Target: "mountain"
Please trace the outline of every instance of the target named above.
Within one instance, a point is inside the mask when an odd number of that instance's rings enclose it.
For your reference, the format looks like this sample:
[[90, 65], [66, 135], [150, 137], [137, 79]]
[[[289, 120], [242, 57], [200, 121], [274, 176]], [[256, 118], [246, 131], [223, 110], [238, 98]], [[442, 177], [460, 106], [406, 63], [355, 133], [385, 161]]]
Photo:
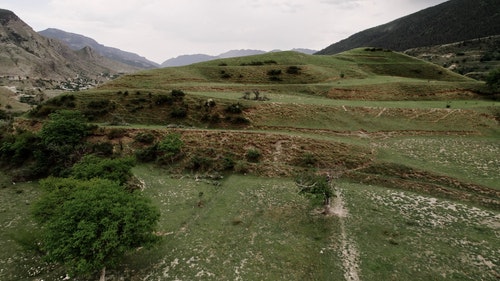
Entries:
[[437, 45], [461, 41], [493, 35], [500, 35], [500, 2], [496, 0], [451, 0], [438, 5], [398, 19], [383, 25], [368, 29], [353, 35], [346, 39], [331, 45], [316, 54], [329, 55], [359, 47], [377, 47], [400, 51], [418, 47]]
[[85, 76], [90, 79], [96, 79], [103, 73], [112, 74], [137, 71], [138, 69], [134, 67], [104, 58], [89, 48], [85, 48], [79, 51], [74, 51], [59, 41], [41, 36], [11, 11], [0, 9], [0, 77], [19, 77], [19, 80], [24, 79], [29, 79], [34, 80], [39, 79], [60, 81], [64, 81], [70, 78]]
[[42, 36], [62, 41], [74, 50], [79, 50], [88, 46], [95, 50], [96, 52], [105, 57], [131, 66], [143, 69], [159, 68], [160, 65], [134, 53], [123, 51], [119, 49], [102, 45], [93, 39], [82, 35], [68, 32], [53, 28], [52, 28], [37, 32]]
[[[219, 59], [226, 58], [242, 57], [263, 54], [268, 53], [268, 52], [260, 50], [244, 49], [239, 50], [231, 50], [216, 56], [214, 56], [203, 54], [183, 55], [173, 58], [167, 60], [161, 64], [161, 67], [170, 67], [190, 65], [190, 64], [202, 62]], [[316, 51], [308, 49], [292, 49], [294, 51], [306, 54], [312, 54], [316, 52]], [[278, 52], [281, 50], [273, 50], [272, 52]]]

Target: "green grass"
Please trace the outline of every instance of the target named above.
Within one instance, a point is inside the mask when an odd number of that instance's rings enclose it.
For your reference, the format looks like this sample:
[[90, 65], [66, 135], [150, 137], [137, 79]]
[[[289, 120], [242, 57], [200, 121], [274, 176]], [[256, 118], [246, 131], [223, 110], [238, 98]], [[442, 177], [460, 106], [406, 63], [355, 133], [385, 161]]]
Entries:
[[380, 158], [386, 161], [394, 162], [413, 166], [422, 169], [436, 172], [440, 174], [451, 176], [464, 181], [484, 185], [496, 189], [500, 189], [500, 180], [497, 173], [500, 169], [500, 161], [498, 157], [500, 150], [500, 145], [497, 138], [461, 137], [445, 137], [424, 137], [396, 138], [382, 141], [377, 144], [382, 147], [382, 152]]
[[[362, 280], [478, 280], [493, 280], [498, 262], [498, 212], [403, 191], [339, 181], [348, 212], [347, 218], [329, 217], [313, 213], [309, 200], [298, 194], [296, 185], [288, 179], [233, 175], [221, 180], [185, 175], [171, 176], [155, 166], [142, 165], [134, 168], [134, 173], [145, 185], [144, 192], [162, 212], [157, 233], [163, 237], [163, 242], [151, 249], [143, 249], [129, 254], [118, 268], [108, 270], [109, 280], [177, 279], [184, 280], [322, 280], [344, 280], [342, 231], [358, 253], [359, 275]], [[2, 207], [0, 217], [3, 228], [0, 232], [2, 251], [0, 255], [2, 280], [61, 280], [65, 275], [64, 269], [46, 265], [32, 252], [21, 246], [30, 244], [36, 236], [36, 229], [29, 216], [29, 205], [40, 195], [35, 184], [13, 185], [4, 179], [0, 192]]]
[[498, 275], [499, 256], [498, 249], [500, 247], [498, 223], [499, 213], [478, 208], [451, 201], [437, 199], [408, 192], [397, 191], [373, 186], [346, 183], [342, 185], [350, 213], [347, 222], [349, 232], [357, 244], [360, 255], [360, 280], [495, 280]]

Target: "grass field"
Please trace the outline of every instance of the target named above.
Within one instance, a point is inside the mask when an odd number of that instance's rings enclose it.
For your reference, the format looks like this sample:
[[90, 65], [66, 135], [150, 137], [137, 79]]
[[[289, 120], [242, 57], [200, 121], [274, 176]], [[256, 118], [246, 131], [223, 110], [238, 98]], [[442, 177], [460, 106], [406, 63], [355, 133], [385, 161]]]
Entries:
[[[357, 49], [334, 56], [310, 56], [292, 52], [285, 52], [212, 61], [189, 66], [146, 71], [124, 76], [97, 89], [59, 96], [34, 109], [29, 117], [16, 119], [17, 130], [36, 130], [49, 113], [62, 108], [80, 110], [98, 127], [87, 140], [91, 142], [113, 144], [115, 156], [129, 156], [146, 146], [134, 140], [139, 133], [150, 133], [157, 141], [174, 131], [183, 140], [182, 155], [175, 164], [160, 167], [154, 164], [139, 164], [132, 170], [143, 186], [143, 191], [162, 211], [157, 233], [164, 241], [152, 249], [140, 249], [129, 254], [122, 265], [108, 271], [108, 280], [495, 280], [500, 277], [500, 194], [499, 129], [500, 103], [477, 93], [485, 89], [483, 84], [426, 62], [393, 52]], [[32, 249], [37, 230], [29, 215], [31, 203], [40, 195], [36, 183], [12, 183], [6, 173], [0, 173], [0, 249], [0, 280], [63, 280], [67, 274], [64, 268], [45, 264]], [[307, 167], [321, 173], [338, 173], [331, 216], [324, 216], [313, 202], [300, 194], [292, 178]], [[267, 100], [241, 99], [246, 91], [252, 96], [256, 91]], [[258, 160], [248, 160], [247, 153], [252, 150], [259, 153]], [[174, 88], [186, 92], [181, 98], [171, 95]], [[229, 159], [234, 167], [222, 168]]]
[[[162, 211], [157, 234], [163, 237], [161, 244], [153, 249], [142, 249], [128, 255], [124, 263], [116, 269], [108, 269], [108, 280], [346, 280], [350, 275], [362, 280], [493, 280], [498, 276], [499, 252], [500, 245], [498, 241], [500, 213], [483, 208], [404, 191], [340, 181], [337, 185], [343, 210], [343, 216], [325, 216], [315, 211], [308, 199], [298, 193], [294, 182], [285, 178], [261, 178], [252, 176], [232, 175], [220, 180], [184, 175], [172, 176], [153, 166], [144, 165], [134, 168], [134, 173], [144, 185], [144, 192]], [[5, 183], [1, 190], [2, 210], [0, 217], [3, 229], [0, 280], [63, 280], [66, 275], [64, 269], [46, 265], [31, 252], [24, 250], [18, 241], [28, 245], [36, 232], [29, 216], [29, 204], [39, 195], [35, 184], [26, 184], [21, 186]]]

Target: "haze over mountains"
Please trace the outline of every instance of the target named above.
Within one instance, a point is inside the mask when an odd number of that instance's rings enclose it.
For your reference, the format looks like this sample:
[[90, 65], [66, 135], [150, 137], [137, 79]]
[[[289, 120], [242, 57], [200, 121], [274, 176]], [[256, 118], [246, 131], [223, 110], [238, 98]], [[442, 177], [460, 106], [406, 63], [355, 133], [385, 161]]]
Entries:
[[445, 44], [494, 35], [500, 35], [500, 0], [452, 0], [436, 6], [428, 8], [385, 24], [362, 31], [331, 45], [316, 54], [330, 55], [360, 47], [377, 47], [400, 51], [418, 47]]

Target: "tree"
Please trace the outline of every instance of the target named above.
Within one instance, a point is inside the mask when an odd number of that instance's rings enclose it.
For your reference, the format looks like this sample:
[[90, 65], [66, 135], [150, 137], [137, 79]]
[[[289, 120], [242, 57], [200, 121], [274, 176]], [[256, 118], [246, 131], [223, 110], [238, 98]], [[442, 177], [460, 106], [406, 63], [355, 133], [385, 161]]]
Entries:
[[49, 121], [44, 124], [40, 132], [41, 142], [45, 148], [39, 158], [45, 162], [45, 166], [49, 169], [51, 174], [56, 175], [63, 175], [84, 153], [86, 147], [83, 141], [89, 130], [85, 117], [79, 111], [61, 110], [50, 115]]
[[94, 155], [85, 156], [77, 163], [72, 167], [70, 175], [79, 179], [84, 179], [101, 178], [119, 182], [122, 186], [132, 177], [131, 168], [134, 166], [135, 162], [133, 158], [118, 158], [114, 159], [106, 158], [101, 158]]
[[159, 211], [139, 192], [128, 192], [116, 182], [96, 178], [86, 181], [70, 178], [48, 178], [40, 182], [41, 186], [45, 192], [34, 206], [33, 213], [36, 221], [40, 223], [43, 227], [41, 248], [44, 252], [46, 261], [61, 263], [68, 267], [73, 274], [90, 276], [101, 270], [101, 279], [104, 279], [106, 267], [116, 266], [126, 253], [141, 246], [151, 245], [159, 240], [153, 233], [159, 218]]
[[180, 134], [176, 133], [170, 133], [160, 142], [158, 144], [156, 149], [159, 154], [158, 160], [161, 162], [166, 162], [168, 161], [173, 162], [180, 155], [183, 144]]
[[334, 192], [331, 184], [331, 180], [328, 176], [320, 175], [315, 174], [311, 172], [301, 173], [295, 180], [296, 184], [299, 188], [299, 194], [306, 194], [310, 195], [314, 199], [318, 198], [322, 200], [325, 209], [324, 213], [327, 214], [329, 213], [331, 198], [334, 194]]
[[57, 147], [68, 146], [73, 147], [80, 143], [85, 136], [86, 136], [89, 129], [86, 123], [86, 120], [82, 113], [78, 111], [65, 110], [61, 110], [49, 115], [50, 120], [43, 125], [40, 135], [44, 144], [50, 147]]

